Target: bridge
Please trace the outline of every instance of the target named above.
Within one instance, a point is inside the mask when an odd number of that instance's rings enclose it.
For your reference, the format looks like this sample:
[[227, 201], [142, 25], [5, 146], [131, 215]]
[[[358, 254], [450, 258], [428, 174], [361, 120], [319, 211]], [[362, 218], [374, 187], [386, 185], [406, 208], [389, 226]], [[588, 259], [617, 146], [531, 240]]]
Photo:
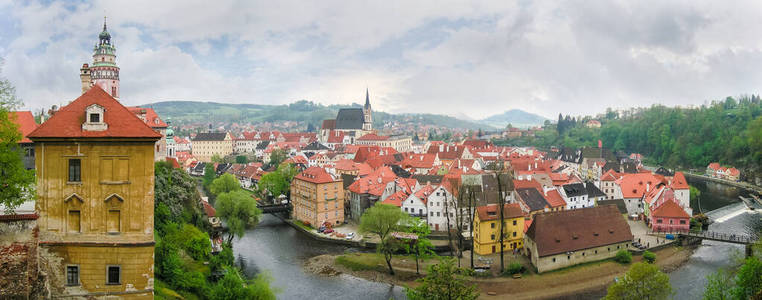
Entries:
[[257, 208], [261, 210], [263, 214], [264, 213], [268, 214], [281, 213], [288, 213], [291, 211], [292, 207], [291, 203], [281, 204], [270, 204], [272, 205], [263, 204], [259, 202], [257, 202]]
[[746, 245], [750, 245], [756, 242], [756, 238], [751, 236], [743, 235], [739, 235], [726, 233], [706, 231], [704, 232], [686, 232], [676, 233], [680, 236], [700, 239], [705, 240], [710, 240], [729, 243], [741, 244]]

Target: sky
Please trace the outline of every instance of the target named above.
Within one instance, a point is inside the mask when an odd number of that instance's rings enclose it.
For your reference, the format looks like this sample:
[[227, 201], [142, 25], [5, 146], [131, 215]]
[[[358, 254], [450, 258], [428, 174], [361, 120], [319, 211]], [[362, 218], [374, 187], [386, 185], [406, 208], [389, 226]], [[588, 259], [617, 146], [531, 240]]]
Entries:
[[479, 119], [511, 109], [520, 109], [550, 118], [562, 114], [583, 115], [602, 113], [607, 107], [622, 108], [649, 106], [656, 103], [672, 106], [699, 105], [729, 96], [758, 93], [762, 75], [762, 1], [398, 1], [394, 0], [374, 1], [144, 1], [0, 1], [0, 56], [4, 61], [0, 75], [11, 81], [28, 110], [68, 103], [80, 94], [79, 68], [90, 61], [105, 15], [116, 51], [120, 74], [121, 101], [127, 106], [172, 100], [210, 101], [234, 103], [285, 104], [304, 99], [324, 104], [364, 103], [365, 89], [369, 89], [374, 110], [396, 113], [439, 113], [465, 118]]

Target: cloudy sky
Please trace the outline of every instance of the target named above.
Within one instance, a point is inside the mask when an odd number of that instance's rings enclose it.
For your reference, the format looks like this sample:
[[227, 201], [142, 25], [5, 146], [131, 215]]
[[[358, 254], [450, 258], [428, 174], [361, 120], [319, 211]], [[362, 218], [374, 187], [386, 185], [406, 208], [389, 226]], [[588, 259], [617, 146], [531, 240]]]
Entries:
[[428, 112], [479, 119], [514, 107], [553, 118], [560, 113], [585, 114], [602, 112], [608, 107], [646, 106], [655, 103], [670, 105], [699, 105], [707, 101], [741, 94], [760, 93], [762, 62], [762, 2], [758, 1], [424, 1], [177, 1], [17, 1], [0, 0], [0, 57], [6, 59], [0, 76], [10, 79], [29, 109], [64, 103], [79, 96], [79, 67], [90, 60], [105, 14], [117, 51], [117, 62], [121, 68], [121, 94], [124, 104], [133, 105], [169, 100], [214, 101], [236, 103], [282, 104], [305, 99], [327, 104], [361, 102], [369, 86], [374, 109], [390, 112]]

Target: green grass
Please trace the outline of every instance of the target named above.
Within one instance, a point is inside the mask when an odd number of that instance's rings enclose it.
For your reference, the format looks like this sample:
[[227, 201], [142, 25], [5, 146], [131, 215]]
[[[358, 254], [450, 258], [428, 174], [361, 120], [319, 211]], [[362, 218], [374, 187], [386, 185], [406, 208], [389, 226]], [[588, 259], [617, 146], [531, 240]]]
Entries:
[[[570, 271], [590, 266], [595, 266], [608, 262], [615, 262], [614, 258], [612, 257], [613, 258], [608, 258], [600, 260], [588, 262], [583, 263], [569, 266], [558, 269], [545, 272], [537, 275], [544, 275], [554, 273], [561, 273]], [[618, 263], [617, 263], [617, 265], [622, 265]]]
[[311, 226], [309, 226], [298, 220], [294, 220], [293, 223], [302, 228], [308, 231], [309, 231], [313, 229]]
[[338, 256], [335, 260], [336, 264], [342, 265], [354, 271], [373, 270], [384, 271], [385, 269], [380, 268], [378, 265], [385, 266], [385, 261], [382, 257], [378, 256], [368, 256], [357, 253], [355, 254], [350, 254]]
[[186, 299], [179, 294], [179, 293], [169, 288], [166, 283], [158, 279], [155, 279], [154, 292], [154, 299], [166, 299], [170, 300], [183, 299]]

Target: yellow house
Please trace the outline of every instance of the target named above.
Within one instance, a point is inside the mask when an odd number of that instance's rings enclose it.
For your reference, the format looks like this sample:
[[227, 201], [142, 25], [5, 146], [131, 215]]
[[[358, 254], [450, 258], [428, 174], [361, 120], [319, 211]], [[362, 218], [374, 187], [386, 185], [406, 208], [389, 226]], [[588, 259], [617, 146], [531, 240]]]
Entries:
[[[489, 205], [477, 207], [477, 213], [474, 222], [474, 250], [476, 254], [482, 255], [486, 255], [500, 252], [499, 243], [499, 235], [500, 231], [499, 220], [499, 213], [497, 204], [491, 204]], [[520, 207], [516, 202], [511, 204], [504, 204], [504, 209], [503, 213], [505, 222], [503, 247], [507, 250], [519, 249], [523, 247], [524, 225], [524, 215]]]
[[300, 221], [308, 223], [313, 227], [317, 228], [326, 222], [336, 225], [340, 224], [344, 222], [344, 199], [345, 193], [343, 187], [342, 181], [333, 177], [321, 167], [310, 167], [303, 172], [295, 176], [291, 184], [291, 197], [293, 208], [293, 217]]
[[233, 139], [229, 132], [207, 132], [205, 133], [198, 133], [192, 140], [192, 153], [198, 160], [209, 163], [214, 155], [218, 155], [222, 158], [233, 153]]
[[153, 298], [154, 268], [154, 235], [153, 231], [154, 185], [154, 144], [161, 136], [97, 85], [57, 112], [27, 136], [34, 142], [36, 154], [37, 202], [40, 254], [41, 266], [49, 279], [50, 297], [149, 299]]

